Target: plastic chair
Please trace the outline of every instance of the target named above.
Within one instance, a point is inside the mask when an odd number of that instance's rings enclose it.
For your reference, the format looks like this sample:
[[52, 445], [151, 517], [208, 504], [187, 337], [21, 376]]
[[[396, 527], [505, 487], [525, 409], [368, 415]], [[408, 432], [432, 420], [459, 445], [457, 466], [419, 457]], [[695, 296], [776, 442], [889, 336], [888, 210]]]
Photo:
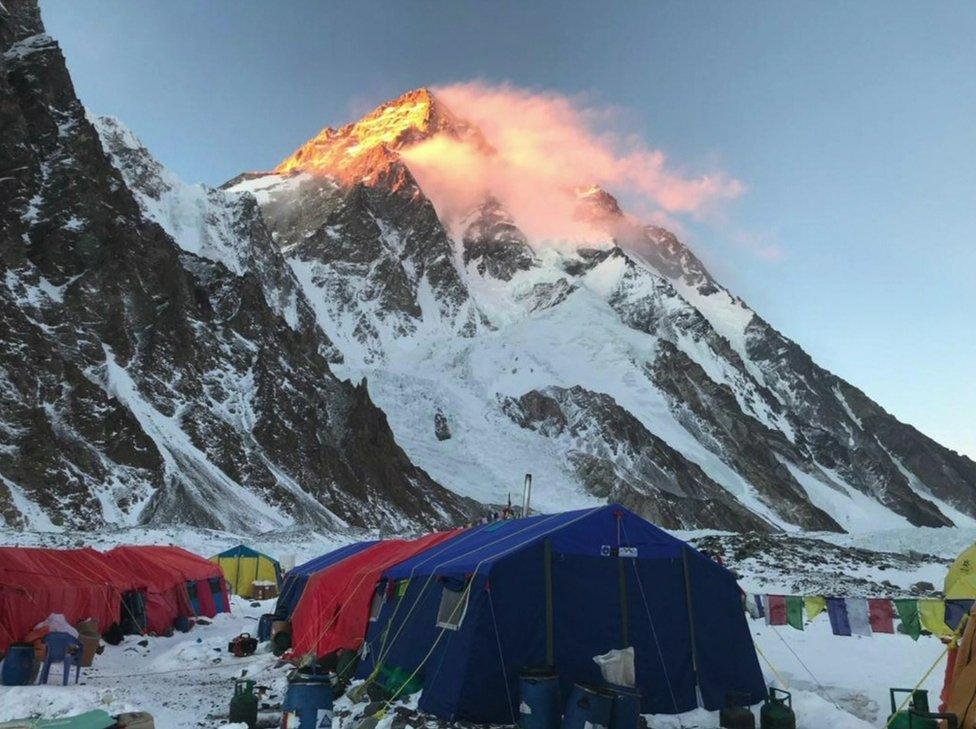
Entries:
[[80, 674], [80, 664], [83, 647], [79, 639], [67, 633], [61, 632], [50, 632], [43, 638], [46, 648], [46, 652], [39, 679], [39, 684], [46, 684], [48, 681], [51, 664], [59, 662], [63, 663], [63, 680], [62, 685], [67, 685], [71, 666], [76, 668], [75, 683], [78, 683]]

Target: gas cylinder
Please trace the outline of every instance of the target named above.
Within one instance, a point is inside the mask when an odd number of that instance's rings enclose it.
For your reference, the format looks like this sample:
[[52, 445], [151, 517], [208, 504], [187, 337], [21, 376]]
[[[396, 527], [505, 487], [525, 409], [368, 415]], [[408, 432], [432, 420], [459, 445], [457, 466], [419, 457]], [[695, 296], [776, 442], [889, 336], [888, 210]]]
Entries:
[[234, 694], [230, 703], [229, 723], [246, 723], [249, 729], [255, 729], [257, 722], [258, 698], [253, 691], [256, 682], [249, 680], [235, 680]]
[[755, 729], [755, 717], [749, 706], [750, 695], [742, 692], [727, 692], [725, 700], [725, 707], [721, 709], [719, 717], [720, 721], [719, 726], [725, 729]]
[[[760, 712], [760, 729], [796, 729], [796, 718], [792, 708], [792, 697], [790, 693], [770, 686], [768, 696]], [[782, 697], [776, 695], [781, 693]]]

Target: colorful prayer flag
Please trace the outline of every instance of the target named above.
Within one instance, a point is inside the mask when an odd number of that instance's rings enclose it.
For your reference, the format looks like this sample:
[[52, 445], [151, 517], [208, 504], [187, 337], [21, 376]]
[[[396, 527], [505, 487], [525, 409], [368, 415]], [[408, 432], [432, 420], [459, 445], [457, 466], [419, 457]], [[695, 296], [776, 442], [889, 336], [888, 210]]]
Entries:
[[890, 599], [869, 599], [868, 604], [870, 623], [872, 631], [876, 633], [885, 633], [889, 634], [894, 633], [894, 608]]
[[913, 640], [917, 640], [921, 633], [921, 626], [918, 605], [918, 601], [914, 599], [896, 599], [894, 602], [900, 621], [898, 631], [910, 636]]
[[825, 598], [821, 596], [808, 596], [804, 598], [804, 605], [806, 612], [807, 620], [811, 621], [821, 613], [826, 610], [827, 607]]
[[767, 605], [767, 624], [772, 625], [787, 625], [787, 611], [786, 598], [781, 595], [770, 595], [766, 597]]
[[950, 635], [954, 632], [945, 624], [945, 610], [944, 601], [937, 599], [922, 599], [918, 601], [919, 615], [922, 627], [935, 635], [940, 636]]
[[846, 605], [849, 625], [852, 634], [871, 637], [872, 631], [869, 616], [868, 601], [863, 598], [847, 598]]
[[945, 621], [946, 625], [954, 630], [957, 629], [963, 617], [969, 614], [975, 601], [971, 599], [958, 599], [948, 600], [945, 601]]
[[828, 615], [830, 620], [832, 631], [834, 635], [851, 636], [851, 628], [848, 617], [846, 604], [844, 598], [829, 597], [826, 599]]
[[787, 621], [789, 625], [798, 630], [804, 630], [803, 617], [803, 598], [796, 596], [786, 596], [786, 605]]

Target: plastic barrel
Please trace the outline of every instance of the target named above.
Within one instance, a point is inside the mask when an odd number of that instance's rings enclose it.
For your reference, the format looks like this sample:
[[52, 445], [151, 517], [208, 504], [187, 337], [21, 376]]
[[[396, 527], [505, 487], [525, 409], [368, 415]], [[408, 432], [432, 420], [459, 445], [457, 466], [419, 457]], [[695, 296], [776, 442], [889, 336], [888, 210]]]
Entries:
[[566, 705], [561, 725], [561, 729], [596, 729], [600, 727], [606, 729], [609, 725], [615, 695], [607, 689], [584, 684], [576, 683], [573, 687]]
[[18, 686], [30, 684], [35, 658], [35, 650], [33, 645], [29, 643], [15, 643], [10, 645], [2, 664], [2, 671], [0, 671], [0, 683], [7, 686]]
[[640, 725], [640, 713], [641, 695], [638, 689], [611, 685], [609, 689], [613, 694], [613, 701], [609, 725], [610, 729], [637, 729]]
[[271, 636], [271, 631], [272, 623], [275, 619], [275, 615], [272, 613], [262, 614], [259, 620], [257, 632], [257, 637], [260, 642], [264, 642], [269, 640]]
[[282, 725], [288, 729], [315, 729], [321, 726], [330, 726], [333, 706], [333, 696], [330, 684], [326, 681], [301, 679], [289, 682], [283, 705], [285, 715]]
[[523, 672], [519, 677], [519, 711], [518, 724], [521, 729], [558, 729], [561, 717], [561, 698], [558, 677], [553, 671], [546, 669], [536, 669]]

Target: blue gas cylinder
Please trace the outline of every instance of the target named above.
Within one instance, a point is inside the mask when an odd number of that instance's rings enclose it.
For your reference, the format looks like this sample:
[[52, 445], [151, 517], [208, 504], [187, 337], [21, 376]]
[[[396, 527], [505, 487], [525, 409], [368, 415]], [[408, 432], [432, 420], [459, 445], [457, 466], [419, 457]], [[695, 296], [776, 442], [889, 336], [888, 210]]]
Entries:
[[561, 717], [561, 699], [558, 676], [551, 669], [531, 669], [519, 675], [519, 711], [518, 724], [521, 729], [558, 729]]
[[561, 729], [608, 729], [614, 700], [614, 694], [607, 689], [585, 684], [575, 683], [565, 706]]
[[2, 664], [2, 671], [0, 671], [0, 683], [6, 686], [18, 686], [30, 684], [35, 658], [34, 646], [29, 643], [15, 643], [10, 645]]
[[301, 677], [289, 682], [283, 704], [284, 715], [281, 725], [282, 729], [315, 729], [331, 727], [333, 712], [333, 696], [331, 683], [313, 678]]
[[609, 725], [610, 729], [637, 729], [640, 725], [640, 713], [641, 695], [638, 689], [618, 686], [610, 684], [609, 688], [613, 695], [613, 701]]
[[277, 617], [272, 613], [261, 614], [259, 621], [257, 631], [257, 638], [260, 642], [264, 642], [270, 640], [272, 623]]

